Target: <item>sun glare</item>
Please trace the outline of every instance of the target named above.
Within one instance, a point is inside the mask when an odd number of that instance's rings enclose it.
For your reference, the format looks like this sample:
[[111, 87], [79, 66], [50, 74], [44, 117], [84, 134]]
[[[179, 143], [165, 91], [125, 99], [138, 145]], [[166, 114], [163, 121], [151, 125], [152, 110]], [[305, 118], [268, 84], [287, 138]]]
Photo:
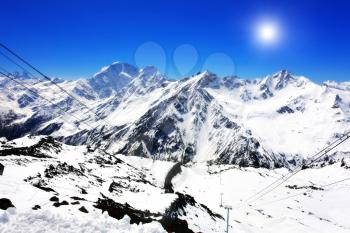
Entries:
[[259, 24], [257, 28], [257, 36], [260, 42], [262, 42], [266, 44], [271, 44], [277, 41], [279, 34], [279, 29], [277, 25], [277, 24], [269, 22], [266, 22]]

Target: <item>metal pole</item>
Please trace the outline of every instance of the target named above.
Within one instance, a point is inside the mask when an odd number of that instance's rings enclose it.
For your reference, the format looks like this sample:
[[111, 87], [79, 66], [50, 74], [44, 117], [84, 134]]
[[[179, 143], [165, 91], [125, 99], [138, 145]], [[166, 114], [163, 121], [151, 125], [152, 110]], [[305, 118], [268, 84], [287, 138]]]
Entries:
[[227, 224], [226, 233], [229, 233], [229, 225], [230, 227], [229, 222], [229, 211], [232, 210], [232, 206], [226, 206], [223, 208], [227, 209]]
[[229, 210], [231, 209], [227, 208], [227, 226], [226, 233], [230, 232], [229, 231]]
[[222, 200], [223, 193], [220, 193], [221, 196], [220, 207], [223, 207]]

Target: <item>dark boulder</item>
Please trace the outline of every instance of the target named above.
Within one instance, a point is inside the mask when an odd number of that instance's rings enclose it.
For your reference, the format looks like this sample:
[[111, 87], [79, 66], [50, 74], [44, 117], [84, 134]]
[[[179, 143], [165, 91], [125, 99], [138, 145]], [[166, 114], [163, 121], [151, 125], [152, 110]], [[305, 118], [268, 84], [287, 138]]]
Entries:
[[5, 210], [11, 207], [15, 207], [9, 199], [5, 198], [0, 198], [0, 209]]
[[4, 169], [4, 164], [3, 166], [0, 162], [0, 175], [3, 175]]
[[84, 213], [88, 213], [88, 210], [83, 206], [82, 205], [79, 209], [79, 211], [83, 212]]
[[36, 210], [41, 209], [41, 206], [40, 205], [36, 205], [31, 209]]

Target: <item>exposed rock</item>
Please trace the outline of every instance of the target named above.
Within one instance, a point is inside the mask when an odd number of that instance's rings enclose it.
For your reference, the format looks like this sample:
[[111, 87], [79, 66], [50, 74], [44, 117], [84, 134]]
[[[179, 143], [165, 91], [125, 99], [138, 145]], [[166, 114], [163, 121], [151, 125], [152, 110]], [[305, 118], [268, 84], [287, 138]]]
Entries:
[[41, 209], [41, 206], [40, 205], [36, 205], [31, 209], [36, 210]]
[[94, 207], [102, 210], [102, 212], [103, 212], [107, 211], [108, 215], [119, 220], [123, 218], [126, 214], [127, 215], [131, 218], [130, 222], [131, 224], [148, 223], [155, 221], [155, 217], [159, 217], [161, 215], [159, 214], [153, 214], [148, 211], [143, 211], [135, 209], [128, 204], [126, 203], [124, 204], [118, 203], [106, 197], [102, 198], [104, 199], [99, 198]]
[[11, 207], [16, 207], [12, 204], [11, 200], [10, 200], [6, 198], [0, 198], [0, 209], [5, 210]]
[[52, 157], [48, 155], [44, 152], [47, 151], [54, 150], [57, 154], [61, 149], [61, 144], [56, 141], [51, 137], [45, 137], [47, 138], [42, 138], [37, 144], [27, 147], [17, 147], [0, 150], [0, 156], [7, 156], [12, 155], [23, 156], [27, 156], [39, 158], [48, 158]]
[[69, 205], [69, 203], [68, 202], [64, 200], [65, 201], [59, 202], [55, 202], [53, 205], [53, 206], [58, 207], [60, 207], [62, 205]]
[[79, 197], [72, 196], [71, 198], [70, 196], [71, 199], [76, 200], [86, 201], [86, 199]]
[[290, 113], [294, 113], [294, 110], [287, 106], [285, 106], [281, 107], [281, 108], [276, 111], [281, 114]]
[[78, 176], [85, 176], [84, 173], [85, 172], [83, 168], [78, 169], [71, 165], [68, 165], [68, 164], [64, 162], [64, 163], [59, 162], [57, 165], [54, 165], [50, 164], [48, 168], [46, 168], [44, 172], [44, 176], [47, 178], [52, 178], [56, 176], [61, 175], [74, 174]]
[[285, 187], [292, 189], [304, 189], [319, 190], [325, 190], [321, 187], [317, 187], [312, 185], [306, 186], [290, 185], [286, 185]]
[[56, 196], [54, 196], [49, 199], [49, 200], [53, 202], [58, 202], [59, 200], [60, 199]]
[[79, 209], [81, 212], [88, 213], [88, 210], [83, 206], [82, 205]]

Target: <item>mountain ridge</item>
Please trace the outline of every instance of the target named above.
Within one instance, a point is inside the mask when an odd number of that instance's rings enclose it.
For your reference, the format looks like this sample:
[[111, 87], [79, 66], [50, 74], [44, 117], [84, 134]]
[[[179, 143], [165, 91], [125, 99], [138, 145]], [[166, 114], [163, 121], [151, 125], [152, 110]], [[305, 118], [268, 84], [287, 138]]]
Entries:
[[[71, 144], [89, 144], [102, 147], [111, 152], [165, 160], [207, 161], [258, 167], [274, 168], [284, 166], [292, 166], [305, 160], [317, 149], [336, 139], [336, 135], [342, 134], [350, 125], [350, 95], [345, 83], [330, 82], [320, 85], [302, 76], [296, 76], [286, 70], [261, 78], [253, 80], [240, 79], [236, 76], [220, 77], [211, 72], [207, 71], [179, 80], [170, 80], [155, 67], [151, 66], [139, 69], [127, 63], [115, 62], [96, 73], [93, 78], [60, 82], [61, 85], [94, 110], [104, 121], [100, 120], [73, 99], [56, 90], [49, 82], [34, 82], [27, 79], [20, 80], [33, 86], [42, 95], [53, 101], [66, 111], [60, 110], [44, 101], [38, 96], [29, 95], [27, 91], [9, 82], [4, 82], [5, 78], [0, 78], [1, 87], [5, 90], [0, 97], [0, 101], [5, 107], [0, 115], [0, 137], [11, 139], [30, 134], [47, 134]], [[77, 115], [79, 120], [71, 118], [72, 114]], [[346, 152], [346, 148], [341, 148], [340, 152]]]

